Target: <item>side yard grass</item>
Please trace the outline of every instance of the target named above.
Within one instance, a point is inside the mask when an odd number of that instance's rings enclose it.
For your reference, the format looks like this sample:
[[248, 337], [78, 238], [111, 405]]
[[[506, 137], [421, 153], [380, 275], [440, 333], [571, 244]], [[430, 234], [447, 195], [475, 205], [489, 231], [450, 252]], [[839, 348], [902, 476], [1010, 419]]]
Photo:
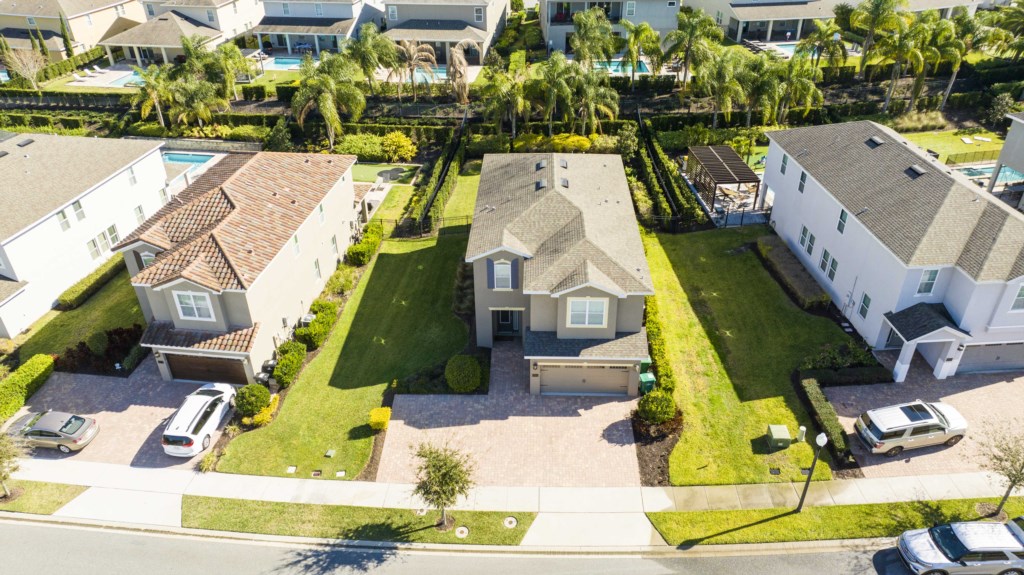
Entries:
[[[973, 521], [981, 519], [975, 505], [981, 503], [998, 504], [998, 499], [965, 499], [955, 500], [903, 502], [899, 503], [809, 507], [798, 514], [789, 509], [771, 509], [648, 513], [651, 522], [670, 545], [688, 547], [699, 544], [730, 544], [787, 542], [860, 538], [895, 537], [904, 531], [954, 521]], [[1024, 513], [1024, 498], [1011, 498], [1005, 509], [1011, 518]]]
[[0, 511], [16, 512], [45, 515], [52, 514], [85, 491], [88, 487], [82, 486], [54, 483], [19, 480], [9, 480], [8, 487], [16, 491], [21, 489], [22, 493], [13, 502], [5, 502], [0, 498]]
[[353, 166], [353, 179], [357, 182], [375, 182], [381, 171], [401, 170], [401, 176], [395, 181], [400, 184], [411, 184], [419, 165], [374, 163], [365, 163], [359, 162]]
[[[809, 467], [814, 453], [805, 442], [771, 453], [765, 438], [768, 424], [786, 424], [794, 438], [800, 424], [813, 430], [811, 420], [800, 402], [789, 378], [802, 359], [824, 344], [845, 342], [849, 339], [832, 321], [806, 313], [793, 304], [765, 269], [749, 244], [768, 231], [762, 226], [675, 235], [647, 235], [644, 239], [669, 356], [678, 383], [676, 398], [683, 413], [684, 430], [669, 460], [671, 482], [678, 485], [712, 485], [802, 481], [801, 467]], [[814, 479], [830, 479], [831, 473], [827, 465], [818, 465]], [[773, 475], [770, 468], [778, 468], [779, 475]]]
[[[1003, 136], [986, 130], [968, 133], [954, 130], [952, 131], [934, 131], [905, 133], [901, 134], [911, 142], [925, 149], [930, 149], [940, 154], [939, 161], [944, 162], [950, 154], [955, 154], [969, 152], [994, 152], [1002, 149], [1004, 142]], [[965, 137], [970, 138], [973, 143], [969, 144], [965, 143], [960, 139]], [[978, 136], [990, 139], [990, 143], [977, 140]]]
[[[469, 536], [458, 540], [453, 530], [442, 532], [433, 527], [439, 522], [439, 514], [436, 510], [419, 517], [414, 510], [270, 502], [190, 496], [185, 495], [182, 502], [182, 526], [190, 528], [264, 534], [355, 540], [482, 545], [518, 545], [534, 520], [535, 513], [516, 513], [460, 511], [450, 512], [457, 525], [469, 527]], [[517, 527], [510, 529], [503, 526], [503, 519], [511, 515], [518, 520]]]

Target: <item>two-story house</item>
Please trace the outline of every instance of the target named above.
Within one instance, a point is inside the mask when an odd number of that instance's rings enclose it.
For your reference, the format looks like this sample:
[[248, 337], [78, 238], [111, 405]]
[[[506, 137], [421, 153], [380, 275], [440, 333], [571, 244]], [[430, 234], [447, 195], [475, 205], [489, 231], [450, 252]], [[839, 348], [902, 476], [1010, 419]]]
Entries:
[[525, 361], [529, 362], [530, 390], [532, 394], [592, 394], [637, 395], [640, 364], [648, 359], [648, 341], [643, 321], [646, 297], [654, 292], [620, 155], [493, 154], [485, 155], [465, 261], [473, 265], [477, 345], [492, 348], [496, 339], [521, 339]]
[[159, 142], [0, 132], [0, 274], [0, 337], [13, 338], [51, 309], [62, 292], [112, 257], [110, 248], [163, 205], [162, 190], [167, 181]]
[[135, 26], [144, 21], [142, 6], [134, 0], [0, 0], [0, 32], [12, 49], [32, 49], [31, 33], [34, 37], [41, 33], [52, 60], [62, 60], [74, 54], [66, 54], [61, 29], [62, 20], [70, 36], [70, 40], [75, 53], [90, 49], [99, 44], [102, 39]]
[[[990, 193], [994, 191], [999, 183], [1001, 187], [1019, 183], [1019, 174], [1024, 174], [1024, 111], [1008, 115], [1011, 125], [997, 161], [993, 168], [987, 189]], [[1022, 198], [1017, 206], [1019, 210], [1024, 210], [1024, 198]], [[1011, 177], [1006, 177], [1007, 173]]]
[[628, 0], [605, 2], [566, 2], [550, 0], [540, 0], [538, 4], [541, 24], [549, 50], [559, 50], [571, 54], [569, 39], [574, 33], [573, 14], [597, 7], [603, 8], [613, 26], [613, 35], [622, 36], [626, 33], [620, 22], [624, 19], [636, 24], [646, 22], [664, 37], [677, 27], [677, 15], [682, 2], [678, 0]]
[[355, 156], [261, 152], [256, 154], [228, 154], [114, 248], [123, 254], [148, 326], [140, 343], [153, 350], [161, 375], [166, 379], [213, 381], [241, 384], [253, 381], [264, 361], [271, 359], [277, 346], [285, 340], [323, 288], [352, 237], [356, 218], [351, 171]]
[[894, 372], [895, 381], [903, 381], [916, 351], [932, 366], [939, 380], [957, 373], [1024, 369], [1024, 215], [975, 185], [887, 127], [865, 121], [771, 132], [763, 183], [775, 194], [771, 223], [861, 336], [873, 347], [901, 350]]
[[460, 42], [467, 40], [475, 42], [481, 49], [479, 53], [474, 50], [467, 51], [467, 59], [472, 66], [481, 64], [489, 48], [504, 28], [510, 7], [509, 0], [385, 0], [385, 35], [397, 42], [405, 40], [432, 45], [439, 66], [447, 62], [449, 50]]
[[301, 48], [311, 50], [315, 55], [325, 50], [336, 52], [344, 40], [356, 35], [361, 24], [368, 22], [380, 23], [381, 9], [371, 0], [285, 1], [264, 0], [265, 15], [253, 31], [257, 36], [261, 47], [286, 52], [290, 54]]

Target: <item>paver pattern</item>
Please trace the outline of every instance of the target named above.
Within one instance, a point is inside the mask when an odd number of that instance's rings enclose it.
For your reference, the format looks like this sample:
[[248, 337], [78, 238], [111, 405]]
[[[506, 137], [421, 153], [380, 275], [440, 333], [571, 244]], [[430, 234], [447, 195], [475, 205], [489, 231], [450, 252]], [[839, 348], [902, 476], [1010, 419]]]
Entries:
[[[168, 419], [180, 405], [185, 396], [198, 388], [200, 384], [164, 381], [160, 376], [154, 360], [151, 355], [127, 378], [55, 372], [16, 417], [28, 411], [39, 411], [50, 409], [69, 412], [98, 419], [101, 431], [89, 446], [76, 453], [65, 455], [50, 449], [35, 449], [33, 458], [58, 459], [66, 458], [75, 460], [128, 465], [139, 467], [192, 469], [202, 454], [191, 459], [172, 457], [165, 454], [161, 445], [161, 435]], [[211, 439], [215, 445], [219, 435]]]
[[[944, 380], [936, 380], [932, 374], [932, 367], [919, 355], [915, 355], [904, 383], [835, 387], [826, 388], [825, 393], [835, 408], [841, 422], [850, 434], [849, 440], [856, 458], [865, 477], [872, 478], [981, 471], [978, 459], [979, 445], [986, 424], [1007, 422], [1024, 414], [1024, 395], [1020, 392], [1024, 384], [1024, 374], [1017, 372], [958, 375]], [[939, 446], [908, 450], [896, 458], [870, 454], [853, 433], [854, 420], [866, 410], [916, 400], [947, 402], [963, 414], [969, 425], [967, 437], [954, 447]], [[891, 368], [895, 360], [895, 354], [879, 353], [883, 364]]]
[[472, 455], [476, 468], [475, 479], [479, 486], [617, 487], [641, 485], [629, 414], [636, 406], [636, 399], [597, 397], [531, 396], [528, 387], [528, 368], [519, 343], [496, 342], [492, 352], [489, 395], [400, 395], [396, 397], [377, 478], [380, 482], [415, 483], [417, 461], [412, 452], [421, 443], [445, 444]]

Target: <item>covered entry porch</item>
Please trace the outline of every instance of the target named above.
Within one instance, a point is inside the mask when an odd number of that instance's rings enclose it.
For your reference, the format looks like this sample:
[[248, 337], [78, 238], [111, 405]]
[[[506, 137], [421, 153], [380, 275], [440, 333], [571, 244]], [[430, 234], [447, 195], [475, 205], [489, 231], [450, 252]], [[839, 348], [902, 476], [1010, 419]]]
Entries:
[[970, 341], [971, 336], [958, 327], [943, 304], [920, 303], [898, 312], [889, 312], [884, 315], [884, 323], [890, 327], [887, 347], [899, 348], [900, 352], [893, 370], [894, 381], [901, 382], [905, 380], [916, 351], [933, 367], [933, 374], [936, 379], [944, 379], [955, 374], [966, 347], [965, 343]]
[[253, 29], [259, 45], [265, 52], [282, 51], [288, 54], [310, 53], [318, 55], [323, 51], [337, 52], [341, 43], [351, 35], [355, 19], [320, 18], [266, 17]]

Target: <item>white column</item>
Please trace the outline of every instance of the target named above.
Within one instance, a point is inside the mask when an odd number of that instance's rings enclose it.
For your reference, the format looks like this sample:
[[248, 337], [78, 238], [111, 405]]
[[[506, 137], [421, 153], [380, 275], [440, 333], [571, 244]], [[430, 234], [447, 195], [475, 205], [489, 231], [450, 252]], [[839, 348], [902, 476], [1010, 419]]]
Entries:
[[320, 48], [318, 36], [317, 34], [312, 35], [314, 39], [315, 53], [318, 57], [320, 53]]
[[286, 46], [288, 54], [292, 54], [292, 52], [290, 40], [290, 35], [288, 34], [284, 34], [286, 43]]
[[738, 28], [737, 33], [736, 40], [737, 44], [742, 42], [742, 38], [743, 26], [744, 22], [739, 20], [738, 24]]
[[168, 54], [167, 56], [166, 48], [162, 47], [160, 48], [161, 52], [161, 53], [164, 63], [169, 63]]
[[795, 36], [794, 41], [799, 41], [801, 38], [803, 19], [798, 19], [798, 23]]
[[113, 66], [115, 63], [112, 53], [111, 49], [109, 46], [105, 46], [105, 49], [108, 60], [110, 65]]
[[997, 182], [1001, 168], [1003, 167], [1003, 163], [997, 160], [997, 162], [994, 167], [987, 189], [988, 193], [992, 193], [996, 182]]
[[909, 370], [916, 348], [916, 343], [911, 343], [905, 342], [901, 349], [900, 355], [895, 365], [893, 372], [894, 381], [899, 383], [904, 381]]
[[959, 350], [960, 344], [959, 340], [948, 343], [940, 354], [934, 368], [933, 374], [939, 381], [955, 374], [963, 352]]
[[138, 66], [142, 68], [143, 64], [141, 57], [141, 49], [137, 46], [132, 46], [131, 48], [133, 56], [136, 61]]
[[770, 42], [771, 40], [771, 36], [773, 25], [774, 20], [768, 20], [768, 24], [766, 29], [765, 42]]

